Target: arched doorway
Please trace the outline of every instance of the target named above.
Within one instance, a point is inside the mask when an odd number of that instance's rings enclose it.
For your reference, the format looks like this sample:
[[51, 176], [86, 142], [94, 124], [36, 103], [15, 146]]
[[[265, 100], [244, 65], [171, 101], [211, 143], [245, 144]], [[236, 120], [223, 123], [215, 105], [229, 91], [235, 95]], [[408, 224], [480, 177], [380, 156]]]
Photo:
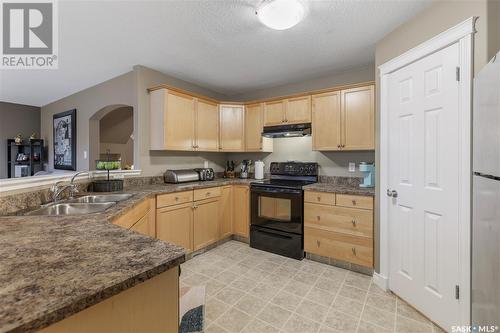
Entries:
[[89, 145], [89, 170], [95, 170], [96, 166], [95, 161], [104, 159], [109, 156], [113, 160], [117, 159], [121, 160], [122, 169], [129, 169], [133, 168], [134, 160], [134, 135], [133, 106], [116, 104], [118, 105], [110, 105], [103, 108], [96, 112], [89, 120], [89, 136], [90, 140]]

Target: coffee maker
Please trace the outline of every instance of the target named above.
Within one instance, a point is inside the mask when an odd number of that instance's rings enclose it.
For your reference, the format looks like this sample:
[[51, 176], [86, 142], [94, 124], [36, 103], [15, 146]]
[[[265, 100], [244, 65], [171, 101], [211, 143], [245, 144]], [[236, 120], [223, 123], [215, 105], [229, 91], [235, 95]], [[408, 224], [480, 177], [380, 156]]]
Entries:
[[359, 169], [363, 174], [363, 183], [359, 185], [360, 187], [365, 188], [370, 188], [375, 186], [375, 167], [373, 163], [360, 162]]

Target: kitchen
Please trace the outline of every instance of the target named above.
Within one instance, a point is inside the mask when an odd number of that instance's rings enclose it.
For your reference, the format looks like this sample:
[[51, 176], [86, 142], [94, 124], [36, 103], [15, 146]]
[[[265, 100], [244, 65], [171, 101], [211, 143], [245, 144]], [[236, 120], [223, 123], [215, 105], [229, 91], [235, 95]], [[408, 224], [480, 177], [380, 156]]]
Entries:
[[[232, 53], [221, 61], [221, 49], [210, 50], [217, 56], [187, 58], [198, 72], [183, 67], [181, 60], [171, 55], [171, 71], [152, 55], [144, 55], [139, 66], [123, 51], [116, 61], [129, 61], [113, 74], [104, 67], [70, 87], [59, 84], [45, 90], [37, 79], [25, 80], [30, 71], [1, 70], [12, 85], [3, 85], [0, 109], [31, 114], [32, 128], [9, 130], [5, 173], [13, 177], [0, 179], [0, 286], [0, 332], [112, 332], [338, 332], [442, 332], [473, 324], [496, 325], [497, 300], [484, 294], [486, 284], [495, 291], [492, 278], [480, 273], [489, 262], [473, 256], [492, 249], [479, 247], [466, 228], [477, 226], [466, 217], [476, 207], [465, 204], [476, 192], [468, 178], [473, 172], [494, 174], [494, 170], [467, 169], [471, 154], [469, 142], [480, 143], [467, 129], [470, 123], [470, 101], [481, 101], [481, 95], [471, 95], [474, 79], [494, 72], [494, 55], [498, 45], [493, 32], [497, 9], [493, 1], [451, 3], [427, 1], [346, 4], [292, 1], [307, 9], [295, 26], [280, 29], [261, 23], [274, 5], [293, 6], [281, 0], [267, 1], [247, 7], [243, 2], [226, 7], [221, 3], [146, 2], [104, 3], [94, 19], [96, 27], [105, 20], [104, 12], [116, 10], [142, 19], [152, 41], [167, 36], [172, 44], [200, 51], [205, 48], [164, 28], [178, 24], [186, 29], [185, 36], [204, 34], [195, 27], [186, 27], [183, 15], [215, 15], [201, 24], [229, 45], [236, 42], [216, 27], [217, 23], [258, 26], [249, 39], [275, 34], [270, 40], [289, 43], [273, 50], [269, 63], [256, 63], [250, 54], [235, 51], [244, 65], [236, 70]], [[280, 50], [292, 51], [297, 40], [305, 41], [318, 28], [323, 42], [327, 43], [329, 27], [341, 28], [333, 22], [315, 19], [336, 16], [334, 8], [371, 21], [370, 53], [349, 52], [350, 66], [341, 65], [343, 55], [333, 46], [327, 51], [338, 56], [334, 62], [317, 57], [313, 60], [335, 70], [316, 75], [297, 59], [315, 54], [307, 49], [287, 55], [301, 68], [284, 71], [279, 65]], [[92, 4], [57, 4], [63, 16], [92, 11]], [[419, 65], [425, 73], [424, 96], [412, 91], [422, 81], [406, 82]], [[433, 105], [425, 112], [425, 123], [407, 121], [421, 118], [411, 102], [418, 97]], [[61, 62], [59, 69], [42, 73], [42, 77], [76, 78]], [[34, 169], [30, 157], [36, 141], [43, 147], [37, 160], [44, 168]], [[393, 11], [391, 20], [376, 23], [369, 14]], [[247, 82], [220, 72], [224, 66], [249, 77]], [[424, 213], [425, 231], [412, 222], [413, 214]], [[430, 35], [419, 30], [427, 19], [435, 22]], [[247, 15], [241, 22], [225, 21], [228, 14]], [[358, 50], [369, 44], [366, 39], [351, 39]], [[369, 33], [366, 25], [351, 31], [356, 37]], [[453, 94], [460, 105], [438, 104]], [[461, 166], [444, 174], [440, 166], [448, 163]], [[117, 31], [103, 29], [104, 35], [121, 36]], [[84, 36], [77, 19], [73, 28]], [[29, 171], [16, 178], [16, 168]], [[63, 19], [58, 30], [70, 29]], [[159, 24], [166, 33], [153, 34]], [[487, 237], [480, 228], [472, 234]], [[428, 182], [420, 189], [414, 181]], [[449, 125], [444, 138], [443, 120]], [[443, 11], [450, 21], [442, 24]], [[490, 221], [486, 214], [477, 221]], [[460, 223], [450, 225], [451, 216]], [[8, 126], [17, 127], [15, 118]]]

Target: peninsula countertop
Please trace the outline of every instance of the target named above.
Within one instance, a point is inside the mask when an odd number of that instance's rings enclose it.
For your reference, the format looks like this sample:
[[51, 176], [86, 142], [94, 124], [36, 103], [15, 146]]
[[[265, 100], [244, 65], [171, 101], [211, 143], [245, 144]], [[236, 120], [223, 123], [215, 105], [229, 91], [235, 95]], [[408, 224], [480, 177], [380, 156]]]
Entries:
[[[32, 332], [52, 324], [166, 271], [184, 262], [185, 253], [183, 248], [114, 225], [110, 222], [117, 218], [145, 199], [160, 194], [218, 186], [240, 184], [249, 185], [254, 179], [217, 179], [212, 181], [177, 184], [159, 184], [128, 187], [124, 192], [134, 194], [131, 198], [118, 203], [104, 212], [84, 215], [62, 216], [0, 216], [0, 291], [0, 332]], [[342, 189], [329, 184], [319, 183], [305, 186], [304, 190], [321, 190], [338, 192]], [[357, 194], [357, 188], [347, 193]]]

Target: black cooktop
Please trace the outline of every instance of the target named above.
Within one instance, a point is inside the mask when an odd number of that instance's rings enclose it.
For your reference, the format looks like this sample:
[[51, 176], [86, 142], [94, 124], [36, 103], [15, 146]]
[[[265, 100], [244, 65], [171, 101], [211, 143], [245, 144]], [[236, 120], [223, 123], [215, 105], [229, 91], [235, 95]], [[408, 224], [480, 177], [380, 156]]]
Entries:
[[303, 186], [315, 183], [316, 181], [294, 180], [272, 179], [268, 179], [270, 180], [266, 180], [251, 182], [252, 187], [253, 186], [264, 187], [275, 187], [286, 188], [301, 189], [302, 187]]

